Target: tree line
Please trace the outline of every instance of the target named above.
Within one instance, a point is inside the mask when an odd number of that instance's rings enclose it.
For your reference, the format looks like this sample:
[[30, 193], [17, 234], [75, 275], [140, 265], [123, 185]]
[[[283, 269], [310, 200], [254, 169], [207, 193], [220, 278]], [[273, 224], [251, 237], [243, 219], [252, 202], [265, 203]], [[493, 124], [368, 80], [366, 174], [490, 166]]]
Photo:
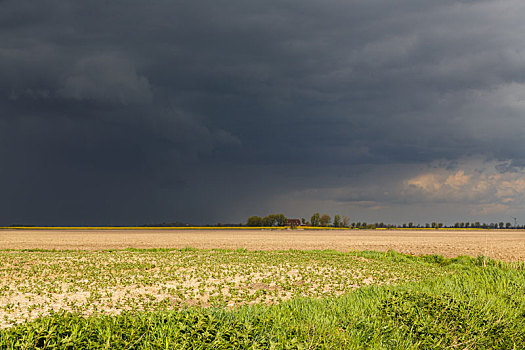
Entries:
[[[463, 222], [457, 222], [453, 225], [447, 226], [440, 222], [434, 222], [422, 224], [416, 224], [410, 222], [397, 225], [393, 224], [386, 224], [382, 222], [371, 223], [363, 222], [350, 222], [349, 216], [341, 216], [336, 214], [333, 218], [330, 215], [317, 212], [312, 214], [309, 221], [305, 218], [300, 218], [300, 224], [304, 226], [321, 227], [357, 228], [364, 229], [387, 228], [433, 228], [437, 229], [442, 228], [474, 228], [497, 229], [524, 228], [524, 226], [513, 225], [509, 222], [489, 223], [471, 222], [467, 221]], [[290, 220], [282, 213], [280, 214], [271, 214], [264, 217], [258, 216], [252, 216], [247, 219], [246, 226], [255, 227], [296, 226], [295, 221]]]
[[[314, 213], [308, 222], [305, 218], [300, 218], [301, 225], [319, 227], [350, 227], [349, 218], [345, 216], [335, 215], [333, 221], [330, 215], [326, 214]], [[288, 218], [283, 214], [271, 214], [264, 217], [258, 216], [252, 216], [247, 219], [246, 225], [253, 227], [287, 226], [289, 223]]]
[[248, 218], [247, 222], [247, 226], [260, 227], [283, 226], [287, 226], [287, 219], [284, 214], [271, 214], [264, 217], [256, 216], [252, 216]]

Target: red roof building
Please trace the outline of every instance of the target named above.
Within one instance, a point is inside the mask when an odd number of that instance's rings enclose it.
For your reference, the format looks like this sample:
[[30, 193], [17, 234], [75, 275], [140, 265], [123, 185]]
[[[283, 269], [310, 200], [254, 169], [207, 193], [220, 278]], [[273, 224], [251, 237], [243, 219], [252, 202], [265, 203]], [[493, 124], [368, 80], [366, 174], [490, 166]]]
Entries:
[[290, 226], [301, 226], [301, 221], [298, 219], [287, 219], [287, 225]]

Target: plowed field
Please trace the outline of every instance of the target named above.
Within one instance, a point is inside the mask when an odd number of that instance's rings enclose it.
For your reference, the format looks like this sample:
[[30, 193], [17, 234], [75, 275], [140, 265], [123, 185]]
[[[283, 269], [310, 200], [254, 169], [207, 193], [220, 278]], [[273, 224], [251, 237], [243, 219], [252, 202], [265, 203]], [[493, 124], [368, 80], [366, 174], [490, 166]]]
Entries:
[[206, 249], [219, 248], [231, 249], [244, 248], [251, 250], [284, 250], [295, 249], [300, 250], [333, 249], [338, 251], [367, 250], [385, 251], [390, 250], [416, 255], [438, 254], [450, 257], [461, 255], [477, 256], [482, 255], [505, 261], [525, 261], [525, 230], [337, 230], [185, 230], [145, 229], [135, 230], [131, 229], [93, 230], [27, 230], [17, 229], [15, 230], [0, 230], [0, 249], [68, 249], [91, 250], [133, 248], [180, 248], [189, 247]]

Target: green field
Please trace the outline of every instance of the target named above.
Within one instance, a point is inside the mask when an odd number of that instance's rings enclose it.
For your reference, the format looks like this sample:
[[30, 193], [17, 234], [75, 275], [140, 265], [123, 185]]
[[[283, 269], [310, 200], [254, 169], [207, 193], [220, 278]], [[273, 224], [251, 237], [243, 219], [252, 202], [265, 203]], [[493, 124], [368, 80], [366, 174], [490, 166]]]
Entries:
[[483, 258], [461, 257], [450, 260], [439, 256], [414, 257], [391, 252], [280, 251], [200, 250], [189, 249], [172, 249], [97, 251], [0, 251], [0, 348], [52, 349], [104, 348], [135, 349], [212, 348], [309, 349], [366, 348], [403, 349], [408, 348], [525, 349], [525, 271], [523, 263], [505, 263]]

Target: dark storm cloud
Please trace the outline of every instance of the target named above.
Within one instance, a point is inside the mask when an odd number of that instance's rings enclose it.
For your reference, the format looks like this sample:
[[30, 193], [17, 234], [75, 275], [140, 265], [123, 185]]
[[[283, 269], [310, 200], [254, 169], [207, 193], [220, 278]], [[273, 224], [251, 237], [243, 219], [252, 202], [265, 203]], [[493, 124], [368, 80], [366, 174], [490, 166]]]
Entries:
[[[8, 164], [0, 174], [5, 194], [0, 220], [4, 223], [19, 221], [45, 223], [128, 223], [169, 220], [210, 221], [237, 221], [256, 211], [287, 210], [291, 216], [318, 209], [343, 211], [374, 207], [436, 201], [426, 195], [428, 179], [442, 183], [442, 189], [468, 189], [457, 172], [464, 171], [466, 178], [492, 189], [489, 196], [512, 202], [503, 187], [518, 180], [525, 161], [525, 102], [525, 49], [523, 41], [525, 5], [518, 1], [232, 1], [155, 1], [77, 2], [52, 0], [35, 3], [12, 1], [0, 2], [0, 87], [2, 163]], [[472, 158], [511, 178], [469, 176]], [[453, 200], [475, 206], [480, 197], [465, 196]], [[381, 215], [393, 218], [395, 210], [382, 209]], [[428, 175], [429, 169], [449, 172]]]

